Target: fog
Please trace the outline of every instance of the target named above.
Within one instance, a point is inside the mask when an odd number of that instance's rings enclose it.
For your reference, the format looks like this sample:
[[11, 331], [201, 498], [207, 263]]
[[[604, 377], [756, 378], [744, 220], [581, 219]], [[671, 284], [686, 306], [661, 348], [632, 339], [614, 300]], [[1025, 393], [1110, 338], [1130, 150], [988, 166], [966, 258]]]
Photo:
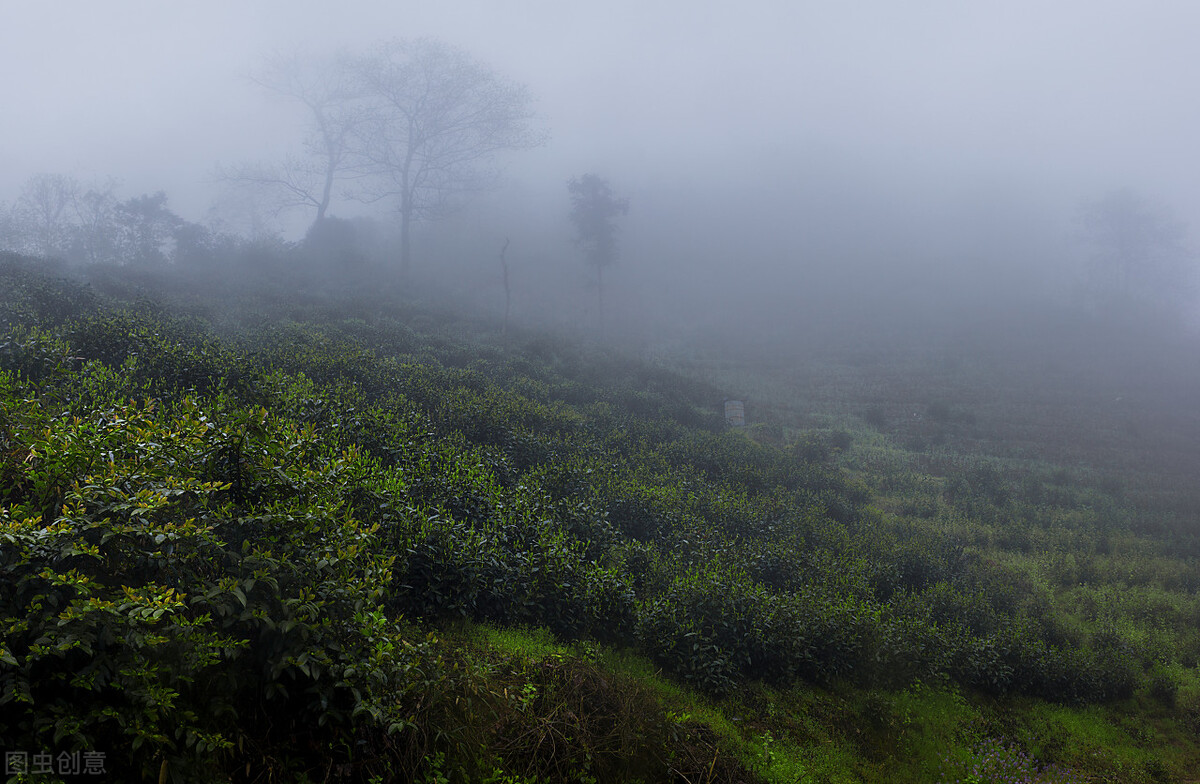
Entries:
[[[1185, 225], [1200, 217], [1200, 183], [1194, 174], [1200, 114], [1191, 77], [1200, 70], [1194, 39], [1200, 8], [1186, 2], [918, 3], [515, 2], [361, 3], [261, 2], [49, 4], [8, 0], [0, 6], [0, 69], [5, 122], [0, 125], [0, 202], [14, 203], [31, 176], [46, 172], [70, 174], [85, 183], [116, 177], [123, 198], [164, 190], [174, 211], [192, 222], [231, 221], [253, 209], [229, 198], [213, 175], [216, 165], [275, 158], [299, 147], [303, 112], [246, 78], [272, 51], [362, 49], [384, 39], [429, 36], [458, 47], [531, 90], [546, 144], [497, 156], [505, 177], [417, 235], [415, 270], [474, 302], [499, 308], [497, 254], [508, 237], [517, 316], [563, 326], [592, 318], [589, 274], [571, 241], [565, 182], [585, 172], [598, 173], [631, 203], [619, 231], [620, 261], [608, 275], [615, 329], [645, 342], [733, 331], [759, 337], [817, 341], [907, 330], [914, 336], [948, 334], [966, 327], [1025, 324], [1022, 313], [1086, 307], [1088, 244], [1081, 239], [1080, 206], [1127, 188]], [[384, 208], [334, 198], [332, 215], [395, 217]], [[298, 240], [311, 216], [300, 212], [269, 223], [286, 237]]]

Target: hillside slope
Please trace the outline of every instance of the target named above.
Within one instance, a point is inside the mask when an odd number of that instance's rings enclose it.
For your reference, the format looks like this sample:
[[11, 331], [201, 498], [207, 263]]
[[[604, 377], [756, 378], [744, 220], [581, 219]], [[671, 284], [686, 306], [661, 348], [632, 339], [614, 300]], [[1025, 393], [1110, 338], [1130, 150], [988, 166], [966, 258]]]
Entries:
[[300, 304], [251, 299], [240, 311], [184, 300], [108, 299], [77, 283], [44, 277], [30, 260], [4, 260], [0, 394], [3, 451], [0, 622], [0, 745], [7, 749], [105, 752], [109, 772], [121, 779], [165, 774], [175, 780], [370, 780], [574, 781], [933, 780], [988, 765], [1027, 766], [1027, 780], [1173, 780], [1198, 762], [1200, 566], [1138, 521], [1138, 508], [1101, 483], [1050, 462], [1008, 464], [977, 455], [935, 473], [865, 419], [785, 420], [733, 433], [717, 414], [722, 389], [620, 355], [536, 335], [500, 337], [484, 326], [362, 292]]

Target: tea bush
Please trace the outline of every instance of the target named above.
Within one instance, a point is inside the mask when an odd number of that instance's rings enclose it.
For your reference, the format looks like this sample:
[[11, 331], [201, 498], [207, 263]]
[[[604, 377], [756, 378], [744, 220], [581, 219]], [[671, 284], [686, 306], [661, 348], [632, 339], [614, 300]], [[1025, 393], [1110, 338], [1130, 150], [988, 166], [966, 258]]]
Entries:
[[[417, 758], [442, 753], [447, 767], [490, 719], [463, 706], [493, 704], [487, 677], [428, 635], [464, 620], [544, 627], [562, 640], [596, 640], [635, 647], [674, 677], [713, 694], [731, 694], [751, 681], [901, 688], [914, 681], [945, 682], [992, 695], [1026, 694], [1073, 704], [1124, 699], [1145, 689], [1169, 703], [1168, 677], [1199, 658], [1192, 568], [1126, 522], [1126, 506], [1092, 485], [1011, 469], [1006, 461], [928, 456], [931, 476], [827, 426], [777, 447], [780, 431], [730, 432], [715, 409], [721, 392], [631, 361], [554, 341], [474, 342], [422, 312], [377, 306], [356, 319], [318, 301], [278, 303], [218, 327], [146, 302], [114, 306], [73, 285], [29, 276], [26, 269], [0, 297], [0, 523], [0, 669], [5, 747], [127, 748], [120, 771], [144, 778], [162, 767], [201, 780], [253, 758], [282, 778], [298, 778], [318, 759], [350, 765], [356, 776], [413, 774]], [[291, 762], [267, 762], [280, 747], [292, 750]]]
[[[0, 373], [4, 402], [3, 505], [0, 509], [0, 617], [4, 621], [0, 663], [0, 700], [6, 717], [0, 741], [6, 748], [113, 749], [109, 759], [117, 775], [145, 776], [165, 765], [186, 778], [208, 779], [223, 756], [259, 721], [291, 728], [345, 725], [362, 716], [400, 730], [423, 682], [440, 678], [422, 641], [414, 642], [377, 611], [386, 588], [392, 558], [375, 548], [376, 531], [348, 516], [342, 494], [368, 470], [353, 452], [336, 454], [318, 445], [312, 432], [283, 425], [261, 410], [246, 411], [242, 423], [217, 424], [185, 397], [169, 415], [152, 404], [131, 403], [85, 416], [58, 417], [22, 393], [22, 382]], [[236, 457], [220, 458], [230, 442], [240, 445]]]

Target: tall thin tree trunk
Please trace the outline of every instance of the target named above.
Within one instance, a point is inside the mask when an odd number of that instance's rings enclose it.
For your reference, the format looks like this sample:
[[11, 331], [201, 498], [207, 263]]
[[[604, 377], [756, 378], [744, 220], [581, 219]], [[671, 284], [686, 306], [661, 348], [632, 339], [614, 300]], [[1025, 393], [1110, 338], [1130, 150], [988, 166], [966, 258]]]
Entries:
[[413, 169], [416, 144], [416, 130], [410, 117], [407, 132], [407, 142], [403, 167], [401, 171], [400, 193], [401, 203], [401, 276], [406, 278], [409, 274], [411, 261], [411, 245], [410, 234], [415, 188], [412, 182]]
[[409, 273], [411, 264], [411, 239], [410, 235], [411, 227], [411, 209], [406, 204], [401, 211], [401, 223], [400, 227], [401, 231], [400, 242], [400, 272], [403, 277], [407, 277]]
[[504, 244], [500, 253], [500, 260], [502, 268], [502, 277], [505, 295], [505, 309], [502, 333], [506, 335], [509, 320], [511, 305], [511, 294], [509, 278], [509, 271], [506, 259], [506, 253], [510, 240], [506, 237]]
[[326, 169], [321, 201], [318, 206], [316, 219], [314, 224], [317, 224], [325, 218], [331, 199], [331, 194], [336, 172], [332, 162]]

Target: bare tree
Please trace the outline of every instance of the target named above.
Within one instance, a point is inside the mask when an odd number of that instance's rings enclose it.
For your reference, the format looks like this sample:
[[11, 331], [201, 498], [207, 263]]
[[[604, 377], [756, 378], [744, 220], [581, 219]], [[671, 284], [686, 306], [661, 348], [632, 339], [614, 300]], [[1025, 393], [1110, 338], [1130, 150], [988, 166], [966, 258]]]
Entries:
[[365, 116], [365, 108], [356, 82], [344, 55], [319, 56], [298, 50], [287, 53], [278, 53], [269, 58], [250, 79], [262, 87], [302, 106], [307, 114], [302, 155], [291, 154], [278, 161], [246, 163], [217, 168], [217, 178], [254, 190], [271, 199], [275, 213], [294, 208], [306, 208], [314, 210], [314, 226], [326, 217], [332, 202], [336, 182], [356, 176], [355, 159], [351, 145], [354, 132]]
[[59, 174], [38, 174], [26, 182], [17, 201], [17, 212], [21, 221], [26, 225], [30, 243], [28, 251], [45, 256], [62, 255], [67, 251], [71, 233], [70, 208], [79, 190], [78, 182], [70, 176]]
[[603, 271], [614, 264], [618, 256], [616, 238], [616, 218], [627, 213], [629, 204], [628, 199], [615, 196], [608, 181], [594, 174], [586, 174], [567, 182], [572, 204], [570, 218], [575, 230], [575, 242], [583, 250], [585, 263], [595, 269], [598, 300], [600, 329], [603, 333], [604, 317]]
[[460, 195], [482, 189], [492, 182], [497, 173], [485, 164], [501, 151], [531, 148], [544, 142], [544, 135], [535, 128], [531, 97], [526, 87], [502, 77], [461, 50], [431, 39], [389, 41], [354, 61], [354, 71], [371, 108], [367, 120], [356, 126], [356, 151], [374, 177], [362, 193], [364, 200], [392, 200], [399, 217], [401, 271], [406, 274], [411, 264], [411, 229], [416, 220], [435, 217], [456, 203]]
[[74, 259], [87, 264], [117, 261], [119, 239], [118, 216], [119, 205], [115, 192], [117, 182], [111, 178], [102, 184], [96, 184], [76, 194], [71, 202], [76, 224], [72, 246], [72, 255]]

